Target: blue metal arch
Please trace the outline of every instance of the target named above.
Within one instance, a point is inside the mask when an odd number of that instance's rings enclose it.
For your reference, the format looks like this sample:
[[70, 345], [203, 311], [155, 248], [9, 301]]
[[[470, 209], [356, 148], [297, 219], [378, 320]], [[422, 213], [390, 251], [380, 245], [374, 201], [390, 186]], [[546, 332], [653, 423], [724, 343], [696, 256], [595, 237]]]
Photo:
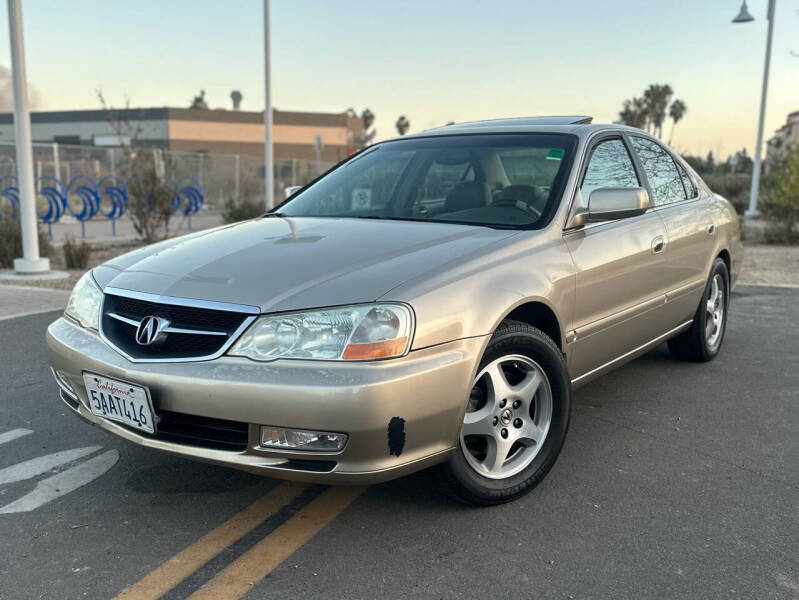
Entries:
[[[5, 198], [10, 202], [10, 214], [7, 216], [12, 220], [16, 220], [19, 206], [19, 191], [17, 183], [18, 181], [16, 175], [7, 175], [0, 178], [0, 197]], [[0, 219], [6, 218], [0, 210]]]

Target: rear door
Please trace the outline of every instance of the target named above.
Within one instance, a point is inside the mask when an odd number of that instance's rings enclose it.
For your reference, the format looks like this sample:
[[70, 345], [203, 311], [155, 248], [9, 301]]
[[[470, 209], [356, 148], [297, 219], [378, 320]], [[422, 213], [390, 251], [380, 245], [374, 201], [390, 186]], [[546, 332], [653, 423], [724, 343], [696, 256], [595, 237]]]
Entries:
[[[574, 346], [570, 370], [574, 379], [590, 373], [651, 341], [663, 333], [662, 310], [665, 301], [663, 280], [665, 265], [662, 249], [666, 234], [663, 223], [656, 211], [650, 210], [643, 215], [619, 220], [595, 223], [564, 232], [564, 239], [571, 253], [576, 269], [575, 317], [573, 322]], [[645, 185], [635, 168], [631, 150], [621, 134], [610, 134], [594, 140], [589, 148], [576, 201], [587, 205], [590, 192], [602, 187], [635, 188]]]
[[667, 303], [664, 315], [670, 328], [692, 318], [704, 288], [713, 251], [715, 247], [715, 231], [714, 214], [708, 199], [701, 197], [696, 186], [686, 170], [668, 151], [655, 141], [642, 136], [630, 135], [631, 143], [646, 179], [654, 209], [663, 220], [666, 230], [664, 281]]

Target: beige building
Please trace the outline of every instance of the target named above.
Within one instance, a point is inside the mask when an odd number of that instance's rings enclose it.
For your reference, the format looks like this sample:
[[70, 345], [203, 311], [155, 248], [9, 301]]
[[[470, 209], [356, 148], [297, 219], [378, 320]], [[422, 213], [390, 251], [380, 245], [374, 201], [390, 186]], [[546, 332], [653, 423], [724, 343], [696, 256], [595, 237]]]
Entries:
[[[145, 145], [183, 152], [219, 154], [236, 154], [262, 157], [264, 152], [264, 130], [263, 113], [228, 110], [185, 109], [164, 107], [107, 111], [95, 110], [36, 112], [31, 114], [33, 142], [40, 142], [107, 147], [119, 146], [121, 141], [109, 119], [132, 124], [139, 130], [137, 140]], [[357, 139], [363, 135], [361, 120], [347, 113], [316, 113], [273, 110], [275, 161], [302, 160], [316, 160], [316, 140], [318, 135], [322, 143], [320, 160], [327, 163], [340, 161], [354, 151]], [[13, 141], [13, 114], [0, 114], [0, 141]]]
[[767, 159], [777, 158], [781, 155], [790, 147], [799, 148], [799, 111], [794, 111], [787, 116], [786, 123], [776, 131], [774, 136], [767, 141]]

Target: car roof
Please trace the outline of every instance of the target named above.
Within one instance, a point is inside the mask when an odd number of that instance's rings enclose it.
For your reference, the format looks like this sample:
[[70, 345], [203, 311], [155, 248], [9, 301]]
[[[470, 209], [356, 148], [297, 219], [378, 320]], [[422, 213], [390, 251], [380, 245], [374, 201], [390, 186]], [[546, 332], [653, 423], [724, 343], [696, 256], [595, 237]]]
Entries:
[[528, 133], [532, 132], [549, 133], [569, 133], [584, 137], [595, 131], [602, 129], [619, 129], [640, 132], [640, 130], [619, 124], [610, 124], [592, 123], [593, 117], [582, 115], [570, 116], [542, 116], [496, 119], [457, 123], [434, 128], [394, 139], [402, 139], [449, 135], [460, 135], [480, 133]]

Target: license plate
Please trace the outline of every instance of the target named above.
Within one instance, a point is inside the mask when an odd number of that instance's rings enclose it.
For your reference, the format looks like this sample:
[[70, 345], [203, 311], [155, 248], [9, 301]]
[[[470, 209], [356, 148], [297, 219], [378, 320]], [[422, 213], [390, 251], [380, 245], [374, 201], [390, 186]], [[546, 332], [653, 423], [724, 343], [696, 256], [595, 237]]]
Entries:
[[89, 407], [92, 414], [110, 420], [125, 424], [133, 428], [145, 431], [151, 434], [155, 432], [154, 421], [154, 416], [147, 388], [111, 378], [84, 371], [83, 376], [89, 402]]

